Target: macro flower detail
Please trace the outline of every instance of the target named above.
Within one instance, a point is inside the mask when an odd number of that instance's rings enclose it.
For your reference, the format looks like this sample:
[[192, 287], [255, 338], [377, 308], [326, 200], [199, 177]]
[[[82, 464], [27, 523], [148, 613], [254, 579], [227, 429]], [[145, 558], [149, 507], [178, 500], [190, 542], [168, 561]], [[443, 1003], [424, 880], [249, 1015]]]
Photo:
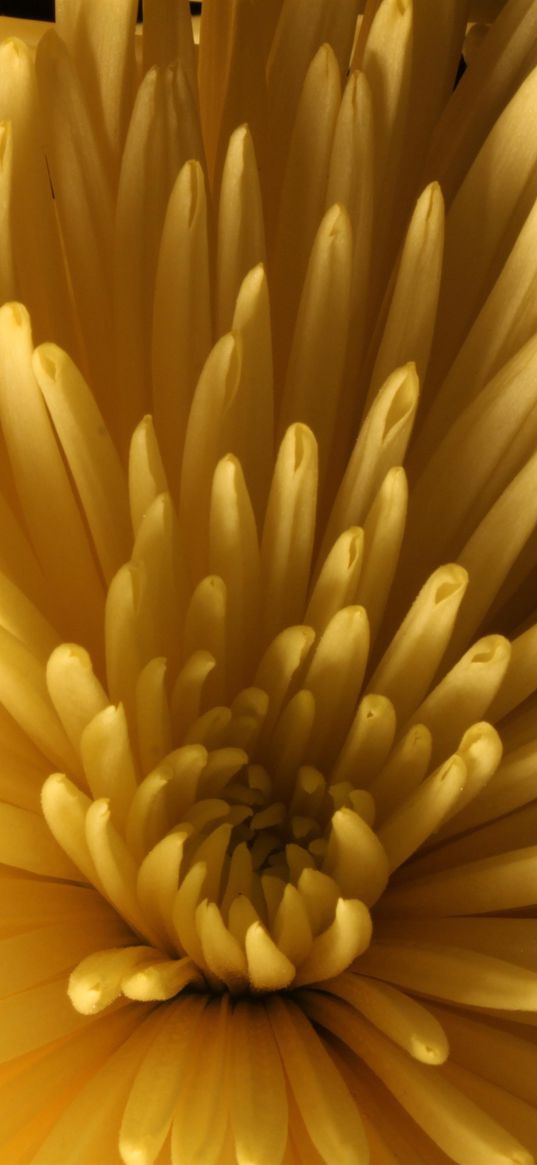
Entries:
[[[0, 1160], [11, 1165], [527, 1165], [537, 1160], [537, 800], [537, 635], [535, 591], [537, 564], [537, 142], [531, 132], [537, 104], [537, 3], [533, 0], [367, 0], [231, 0], [206, 0], [194, 26], [186, 1], [146, 0], [142, 28], [133, 0], [57, 0], [55, 28], [0, 18], [0, 549]], [[454, 90], [461, 50], [469, 67]]]

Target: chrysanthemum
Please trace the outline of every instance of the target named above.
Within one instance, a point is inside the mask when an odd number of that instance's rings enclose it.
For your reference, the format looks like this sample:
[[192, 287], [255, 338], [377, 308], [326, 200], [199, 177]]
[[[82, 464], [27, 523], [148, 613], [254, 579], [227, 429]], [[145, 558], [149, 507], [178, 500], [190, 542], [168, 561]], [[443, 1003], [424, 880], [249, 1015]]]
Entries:
[[[488, 29], [496, 4], [446, 0], [370, 0], [362, 16], [358, 0], [205, 0], [197, 48], [186, 2], [146, 0], [143, 35], [136, 34], [134, 0], [57, 0], [57, 29], [0, 45], [0, 912], [0, 1161], [9, 1165], [529, 1165], [537, 1154], [537, 625], [537, 1], [511, 0]], [[468, 72], [451, 95], [469, 19]]]

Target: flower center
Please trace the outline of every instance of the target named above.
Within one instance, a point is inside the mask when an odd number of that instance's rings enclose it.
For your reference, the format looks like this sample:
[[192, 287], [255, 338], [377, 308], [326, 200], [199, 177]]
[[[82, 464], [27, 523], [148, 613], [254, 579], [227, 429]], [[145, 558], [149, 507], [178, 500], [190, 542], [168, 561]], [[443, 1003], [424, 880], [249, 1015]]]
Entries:
[[[111, 796], [89, 798], [64, 776], [51, 776], [44, 787], [43, 806], [50, 827], [66, 849], [60, 820], [78, 817], [78, 850], [71, 829], [69, 855], [130, 927], [126, 946], [89, 955], [72, 973], [69, 991], [74, 1005], [85, 1013], [98, 1011], [120, 995], [139, 1000], [169, 999], [185, 988], [235, 994], [272, 992], [330, 979], [344, 970], [369, 944], [372, 930], [369, 909], [385, 888], [389, 871], [385, 852], [372, 828], [375, 811], [373, 795], [348, 780], [330, 781], [315, 765], [304, 763], [292, 770], [297, 755], [296, 738], [281, 729], [263, 734], [260, 724], [266, 722], [267, 702], [262, 691], [248, 688], [234, 702], [235, 717], [230, 721], [224, 708], [212, 708], [197, 720], [195, 733], [207, 743], [188, 742], [168, 753], [128, 795], [118, 796], [118, 780], [110, 778]], [[100, 714], [101, 723], [118, 710], [109, 708]]]

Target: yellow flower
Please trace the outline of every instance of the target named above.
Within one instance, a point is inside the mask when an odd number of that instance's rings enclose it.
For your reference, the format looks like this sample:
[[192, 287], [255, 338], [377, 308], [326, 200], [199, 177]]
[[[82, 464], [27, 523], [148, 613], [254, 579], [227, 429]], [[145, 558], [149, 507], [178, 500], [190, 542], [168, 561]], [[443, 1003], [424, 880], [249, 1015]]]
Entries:
[[[0, 44], [0, 1060], [1, 1162], [13, 1165], [531, 1165], [537, 1152], [537, 799], [537, 629], [535, 618], [537, 494], [537, 2], [468, 5], [459, 0], [371, 0], [362, 15], [359, 0], [205, 0], [197, 49], [186, 2], [147, 0], [142, 36], [133, 0], [57, 0], [57, 30], [30, 29]], [[486, 25], [500, 8], [455, 94], [452, 89], [468, 16]]]

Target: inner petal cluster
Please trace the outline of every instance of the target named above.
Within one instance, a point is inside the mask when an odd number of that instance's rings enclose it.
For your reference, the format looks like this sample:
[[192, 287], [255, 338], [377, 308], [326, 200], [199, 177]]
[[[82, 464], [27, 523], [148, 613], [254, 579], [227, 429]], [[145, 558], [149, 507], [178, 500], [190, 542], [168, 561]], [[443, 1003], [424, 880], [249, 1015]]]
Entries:
[[[328, 776], [306, 761], [315, 718], [312, 692], [295, 681], [295, 695], [288, 693], [271, 728], [269, 696], [257, 686], [238, 693], [230, 708], [214, 705], [192, 722], [184, 736], [190, 741], [169, 752], [137, 785], [134, 781], [135, 764], [123, 709], [108, 705], [88, 721], [79, 741], [83, 768], [94, 798], [88, 796], [64, 774], [55, 774], [45, 783], [41, 802], [51, 830], [79, 869], [102, 892], [135, 934], [126, 948], [94, 953], [82, 962], [71, 976], [70, 996], [78, 1010], [96, 1012], [122, 993], [132, 999], [168, 999], [186, 987], [237, 994], [274, 991], [329, 979], [343, 971], [369, 944], [372, 928], [369, 910], [387, 885], [388, 855], [374, 832], [375, 803], [372, 794], [359, 786], [359, 766], [354, 781], [344, 778], [345, 748]], [[80, 649], [64, 644], [53, 653], [48, 668], [50, 689], [62, 714], [61, 679], [81, 663], [89, 670], [89, 659]], [[313, 639], [304, 627], [289, 629], [265, 656], [264, 669], [296, 638]], [[347, 752], [358, 727], [376, 719], [366, 696], [351, 721]], [[296, 709], [308, 708], [309, 734], [301, 740], [296, 730]], [[109, 784], [108, 796], [101, 796], [103, 779]], [[314, 671], [314, 657], [303, 677]]]

